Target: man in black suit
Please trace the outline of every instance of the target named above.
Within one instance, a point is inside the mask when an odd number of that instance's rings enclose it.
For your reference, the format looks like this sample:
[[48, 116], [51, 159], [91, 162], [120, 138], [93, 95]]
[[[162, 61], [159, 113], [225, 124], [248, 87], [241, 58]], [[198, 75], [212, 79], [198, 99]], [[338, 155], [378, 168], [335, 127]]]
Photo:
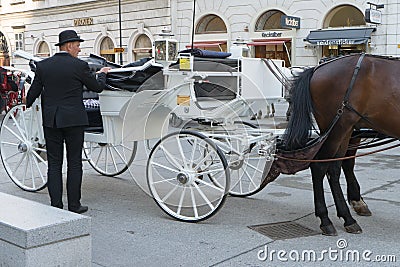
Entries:
[[52, 206], [63, 209], [62, 194], [63, 189], [62, 174], [62, 168], [65, 142], [67, 161], [67, 188], [68, 210], [78, 213], [85, 213], [89, 207], [81, 205], [82, 161], [82, 148], [84, 140], [84, 127], [88, 125], [88, 118], [84, 107], [82, 94], [84, 85], [91, 91], [100, 92], [105, 88], [106, 74], [110, 68], [103, 67], [97, 74], [97, 78], [91, 73], [87, 63], [77, 58], [82, 40], [74, 30], [65, 30], [59, 34], [59, 43], [55, 44], [60, 47], [60, 52], [51, 57], [37, 63], [35, 77], [26, 97], [26, 107], [31, 107], [37, 97], [41, 96], [41, 101], [44, 135], [46, 143], [48, 166], [47, 174], [48, 178], [48, 189]]

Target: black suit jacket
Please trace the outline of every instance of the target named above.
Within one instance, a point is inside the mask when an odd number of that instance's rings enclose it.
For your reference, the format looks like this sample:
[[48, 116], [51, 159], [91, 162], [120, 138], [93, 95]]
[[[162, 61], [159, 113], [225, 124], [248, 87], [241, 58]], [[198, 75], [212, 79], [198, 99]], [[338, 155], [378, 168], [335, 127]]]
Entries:
[[88, 120], [83, 101], [83, 84], [91, 91], [100, 92], [104, 89], [106, 80], [106, 73], [99, 73], [97, 79], [90, 71], [88, 63], [72, 56], [70, 54], [61, 52], [36, 64], [35, 78], [28, 92], [26, 99], [26, 103], [27, 107], [31, 107], [33, 103], [41, 94], [41, 101], [43, 122], [43, 126], [55, 128], [61, 128], [75, 126], [84, 126], [88, 125]]

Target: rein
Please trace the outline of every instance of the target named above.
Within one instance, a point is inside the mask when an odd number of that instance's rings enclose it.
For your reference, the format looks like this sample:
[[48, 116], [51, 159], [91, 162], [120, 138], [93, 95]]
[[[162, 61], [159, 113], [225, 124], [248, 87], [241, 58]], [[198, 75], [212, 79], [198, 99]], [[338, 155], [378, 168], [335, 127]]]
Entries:
[[389, 147], [384, 148], [369, 152], [357, 155], [344, 157], [338, 158], [327, 159], [315, 160], [307, 160], [292, 158], [288, 158], [283, 156], [277, 155], [275, 155], [275, 157], [280, 159], [293, 161], [300, 162], [306, 162], [315, 163], [320, 162], [318, 163], [328, 162], [339, 161], [344, 160], [357, 158], [363, 156], [365, 156], [380, 152], [398, 147], [400, 146], [400, 144], [396, 144]]

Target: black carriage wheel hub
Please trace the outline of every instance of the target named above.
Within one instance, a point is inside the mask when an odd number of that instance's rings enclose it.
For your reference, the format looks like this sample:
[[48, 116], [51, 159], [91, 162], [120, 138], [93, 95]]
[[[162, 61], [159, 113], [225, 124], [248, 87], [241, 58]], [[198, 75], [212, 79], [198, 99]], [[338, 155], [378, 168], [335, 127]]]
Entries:
[[183, 173], [179, 173], [177, 176], [177, 180], [182, 184], [183, 184], [187, 183], [189, 179], [187, 175]]

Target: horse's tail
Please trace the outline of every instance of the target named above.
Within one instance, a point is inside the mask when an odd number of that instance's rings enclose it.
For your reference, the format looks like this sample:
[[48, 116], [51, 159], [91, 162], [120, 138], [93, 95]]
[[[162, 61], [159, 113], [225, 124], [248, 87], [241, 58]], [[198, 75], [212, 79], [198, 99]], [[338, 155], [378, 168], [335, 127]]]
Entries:
[[291, 114], [288, 125], [283, 137], [286, 150], [292, 150], [304, 147], [309, 139], [311, 130], [313, 125], [312, 112], [313, 114], [313, 106], [310, 91], [310, 80], [314, 72], [314, 68], [307, 69], [298, 76], [294, 82], [292, 88], [290, 89], [291, 95]]

